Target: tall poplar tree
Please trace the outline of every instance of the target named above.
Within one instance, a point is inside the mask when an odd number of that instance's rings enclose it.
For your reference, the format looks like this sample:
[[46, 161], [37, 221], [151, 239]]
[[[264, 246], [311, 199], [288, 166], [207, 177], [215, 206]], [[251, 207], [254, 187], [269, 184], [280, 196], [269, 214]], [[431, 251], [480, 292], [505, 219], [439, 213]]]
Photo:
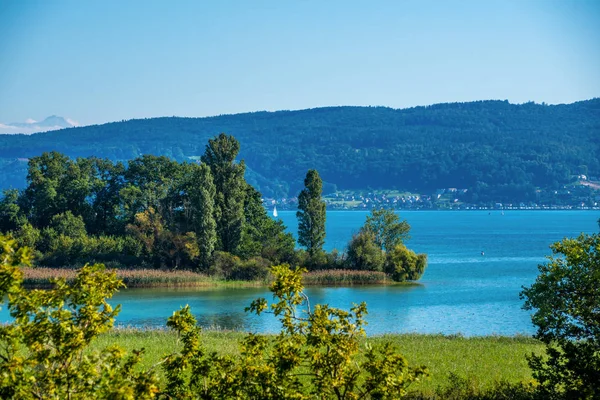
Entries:
[[201, 160], [209, 166], [212, 174], [216, 191], [214, 209], [217, 233], [219, 241], [219, 249], [231, 253], [235, 253], [240, 243], [244, 221], [244, 203], [246, 183], [244, 179], [245, 165], [243, 160], [238, 163], [234, 162], [240, 148], [239, 142], [232, 136], [221, 133], [217, 138], [210, 139]]
[[325, 236], [325, 231], [326, 207], [325, 202], [321, 200], [322, 190], [322, 181], [317, 171], [312, 169], [308, 171], [304, 181], [305, 188], [301, 191], [298, 197], [298, 210], [296, 214], [299, 222], [298, 233], [298, 241], [300, 245], [305, 246], [308, 252], [311, 257], [321, 251], [324, 244]]
[[207, 267], [212, 256], [217, 241], [216, 224], [214, 217], [214, 203], [216, 191], [211, 172], [209, 167], [205, 164], [202, 164], [194, 170], [189, 191], [191, 203], [194, 228], [200, 253], [200, 259], [203, 267]]

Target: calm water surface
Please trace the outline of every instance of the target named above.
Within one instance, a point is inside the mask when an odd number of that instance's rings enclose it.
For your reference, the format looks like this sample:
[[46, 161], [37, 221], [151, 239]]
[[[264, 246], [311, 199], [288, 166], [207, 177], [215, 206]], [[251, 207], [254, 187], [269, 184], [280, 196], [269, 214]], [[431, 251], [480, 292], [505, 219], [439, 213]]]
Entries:
[[[522, 285], [531, 285], [537, 274], [537, 267], [550, 253], [548, 245], [565, 237], [574, 237], [582, 232], [591, 233], [598, 231], [597, 221], [600, 216], [598, 211], [504, 211], [456, 211], [401, 212], [401, 217], [410, 222], [412, 238], [406, 244], [418, 253], [428, 253], [429, 265], [418, 286], [379, 286], [340, 288], [306, 288], [312, 304], [327, 303], [333, 306], [348, 309], [352, 303], [368, 302], [367, 333], [372, 334], [407, 332], [477, 335], [499, 334], [506, 335], [534, 333], [528, 313], [522, 310], [519, 295]], [[259, 317], [248, 315], [243, 310], [256, 297], [270, 298], [270, 292], [261, 288], [241, 289], [168, 290], [162, 289], [130, 289], [118, 293], [110, 303], [123, 305], [117, 323], [125, 325], [162, 327], [174, 310], [189, 303], [201, 326], [266, 332], [278, 331], [278, 322], [268, 315]], [[327, 213], [327, 235], [326, 250], [341, 249], [364, 222], [367, 213], [354, 211], [334, 211]], [[278, 214], [292, 232], [296, 231], [295, 213], [282, 211]], [[6, 320], [6, 310], [1, 310], [0, 320]]]

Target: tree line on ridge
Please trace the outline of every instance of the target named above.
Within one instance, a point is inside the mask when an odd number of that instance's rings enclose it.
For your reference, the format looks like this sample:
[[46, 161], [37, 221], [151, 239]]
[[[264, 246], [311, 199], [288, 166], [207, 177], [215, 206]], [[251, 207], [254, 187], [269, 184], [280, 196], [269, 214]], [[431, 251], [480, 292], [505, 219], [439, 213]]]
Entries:
[[163, 155], [180, 162], [200, 158], [204, 151], [204, 144], [215, 132], [224, 131], [234, 135], [243, 146], [239, 156], [246, 160], [246, 180], [268, 198], [294, 197], [302, 188], [304, 174], [311, 168], [318, 170], [324, 182], [325, 194], [338, 190], [397, 190], [430, 195], [442, 188], [468, 188], [466, 203], [536, 201], [537, 190], [559, 190], [581, 175], [600, 177], [600, 98], [566, 105], [510, 104], [504, 100], [445, 104], [399, 110], [382, 107], [332, 107], [297, 111], [261, 112], [203, 118], [158, 118], [126, 121], [31, 135], [0, 135], [0, 188], [24, 188], [27, 169], [26, 160], [54, 149], [74, 158], [95, 155], [122, 162], [148, 154]]

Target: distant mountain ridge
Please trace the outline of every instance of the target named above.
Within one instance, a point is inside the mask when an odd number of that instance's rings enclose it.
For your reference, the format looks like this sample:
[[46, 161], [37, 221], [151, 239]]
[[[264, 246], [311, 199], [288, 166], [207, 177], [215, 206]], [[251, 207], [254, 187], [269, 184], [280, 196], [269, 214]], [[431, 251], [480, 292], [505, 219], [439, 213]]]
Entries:
[[28, 134], [47, 131], [73, 127], [77, 126], [77, 124], [60, 116], [53, 115], [46, 118], [42, 121], [37, 121], [31, 120], [24, 122], [15, 122], [7, 124], [0, 124], [0, 133], [5, 133], [14, 134], [23, 133]]
[[403, 109], [380, 107], [330, 107], [293, 111], [258, 112], [201, 118], [164, 117], [119, 122], [54, 131], [27, 136], [17, 135], [0, 135], [0, 187], [24, 187], [25, 166], [23, 159], [39, 155], [44, 151], [57, 150], [72, 157], [89, 156], [107, 157], [113, 160], [128, 160], [143, 154], [165, 155], [181, 161], [192, 160], [202, 154], [208, 139], [222, 132], [235, 136], [241, 143], [240, 156], [248, 166], [247, 178], [267, 196], [294, 196], [302, 186], [302, 179], [309, 168], [317, 168], [326, 184], [326, 190], [343, 189], [395, 189], [431, 193], [438, 188], [466, 188], [477, 198], [531, 200], [538, 188], [558, 188], [572, 180], [573, 175], [600, 176], [600, 98], [565, 105], [511, 104], [506, 101], [486, 101], [441, 104]]

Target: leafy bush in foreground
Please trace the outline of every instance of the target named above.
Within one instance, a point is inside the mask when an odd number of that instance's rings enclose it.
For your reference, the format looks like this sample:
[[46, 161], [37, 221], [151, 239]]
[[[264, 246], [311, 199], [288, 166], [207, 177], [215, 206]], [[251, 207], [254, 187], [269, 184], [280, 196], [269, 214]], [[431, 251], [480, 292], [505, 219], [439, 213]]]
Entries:
[[[409, 385], [429, 375], [425, 367], [410, 367], [405, 359], [389, 343], [376, 349], [367, 343], [364, 351], [360, 350], [359, 339], [365, 336], [363, 316], [367, 313], [365, 304], [355, 305], [349, 312], [323, 305], [317, 305], [312, 309], [303, 290], [301, 269], [292, 270], [286, 265], [272, 267], [275, 280], [270, 287], [277, 301], [269, 306], [264, 298], [255, 300], [247, 310], [256, 313], [271, 312], [278, 317], [282, 325], [282, 330], [270, 344], [267, 335], [250, 334], [242, 341], [240, 357], [226, 357], [206, 353], [199, 340], [200, 331], [188, 306], [176, 312], [168, 321], [168, 326], [178, 332], [182, 339], [183, 348], [180, 353], [169, 356], [163, 365], [167, 379], [165, 394], [172, 398], [243, 399], [360, 399], [395, 399], [406, 396]], [[299, 307], [306, 307], [306, 312], [302, 312]]]
[[109, 347], [100, 352], [90, 354], [86, 351], [91, 341], [100, 334], [109, 330], [120, 308], [113, 309], [106, 301], [122, 284], [116, 277], [114, 272], [106, 272], [100, 264], [84, 267], [70, 285], [63, 279], [56, 279], [54, 290], [26, 290], [21, 287], [22, 275], [20, 267], [31, 262], [28, 248], [16, 249], [16, 241], [0, 235], [0, 300], [8, 294], [10, 315], [16, 319], [14, 323], [0, 326], [0, 399], [98, 399], [103, 398], [126, 399], [142, 399], [154, 397], [158, 390], [156, 376], [148, 371], [139, 371], [135, 368], [141, 358], [142, 350], [127, 356], [119, 347]]

